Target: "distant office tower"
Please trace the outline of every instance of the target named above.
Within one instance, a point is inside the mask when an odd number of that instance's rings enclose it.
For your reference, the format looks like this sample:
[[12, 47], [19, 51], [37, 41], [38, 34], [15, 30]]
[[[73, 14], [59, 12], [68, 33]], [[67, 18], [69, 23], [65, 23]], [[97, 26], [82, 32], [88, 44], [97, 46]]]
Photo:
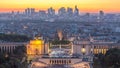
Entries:
[[69, 7], [68, 6], [67, 11], [68, 16], [72, 16], [73, 14], [73, 9]]
[[89, 22], [90, 20], [90, 13], [86, 13], [85, 16], [86, 22]]
[[27, 8], [26, 10], [25, 8], [25, 13], [26, 15], [30, 15], [35, 13], [35, 9], [33, 8]]
[[103, 11], [99, 11], [98, 21], [101, 22], [105, 21], [104, 20], [104, 12]]
[[26, 10], [25, 8], [25, 13], [27, 16], [30, 12], [30, 9], [28, 8]]
[[45, 16], [46, 15], [46, 11], [40, 10], [39, 13], [40, 16]]
[[31, 14], [34, 14], [35, 13], [35, 9], [33, 8], [31, 8]]
[[18, 12], [17, 10], [16, 14], [20, 14], [19, 10]]
[[104, 12], [103, 11], [99, 11], [99, 15], [102, 16], [104, 16]]
[[11, 11], [11, 14], [15, 14], [15, 12], [13, 11]]
[[66, 13], [66, 9], [63, 7], [61, 7], [58, 11], [58, 15], [61, 16], [65, 15]]
[[90, 16], [90, 13], [86, 13], [85, 16], [88, 17]]
[[48, 10], [48, 16], [54, 16], [55, 14], [55, 8], [54, 10], [51, 6]]
[[77, 6], [75, 6], [74, 15], [77, 16], [79, 15], [79, 8], [78, 10]]

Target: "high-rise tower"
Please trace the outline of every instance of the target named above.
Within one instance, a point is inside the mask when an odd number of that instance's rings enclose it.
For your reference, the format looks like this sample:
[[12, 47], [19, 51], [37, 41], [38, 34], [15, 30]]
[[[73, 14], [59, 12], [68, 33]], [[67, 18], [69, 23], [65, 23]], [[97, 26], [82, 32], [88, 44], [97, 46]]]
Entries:
[[77, 4], [75, 7], [74, 14], [76, 16], [80, 15], [79, 14], [79, 9], [77, 8]]

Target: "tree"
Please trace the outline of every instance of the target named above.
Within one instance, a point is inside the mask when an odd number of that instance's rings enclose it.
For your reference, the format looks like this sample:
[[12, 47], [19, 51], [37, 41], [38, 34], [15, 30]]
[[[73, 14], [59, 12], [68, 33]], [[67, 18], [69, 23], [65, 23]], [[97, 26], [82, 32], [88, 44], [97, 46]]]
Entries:
[[0, 68], [4, 68], [6, 67], [2, 64], [0, 64]]
[[21, 56], [25, 56], [26, 52], [26, 46], [20, 46], [16, 47], [16, 49], [14, 50], [14, 54], [17, 55]]
[[24, 35], [11, 34], [4, 34], [0, 33], [0, 39], [1, 41], [14, 42], [26, 42], [30, 40], [30, 38], [28, 36]]
[[104, 68], [104, 54], [100, 53], [98, 54], [93, 55], [95, 56], [93, 60], [94, 64], [93, 65], [94, 68]]
[[114, 48], [113, 49], [109, 49], [106, 53], [104, 58], [105, 62], [108, 67], [113, 66], [115, 68], [119, 68], [120, 66], [120, 49]]

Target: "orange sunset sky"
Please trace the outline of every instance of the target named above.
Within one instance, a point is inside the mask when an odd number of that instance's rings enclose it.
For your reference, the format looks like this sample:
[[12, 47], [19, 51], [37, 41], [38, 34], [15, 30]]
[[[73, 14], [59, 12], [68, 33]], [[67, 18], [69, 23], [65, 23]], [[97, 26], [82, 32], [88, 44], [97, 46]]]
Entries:
[[119, 14], [120, 10], [120, 0], [0, 0], [0, 12], [8, 12], [13, 10], [14, 11], [22, 11], [26, 8], [34, 8], [42, 10], [46, 10], [50, 7], [53, 7], [56, 11], [61, 7], [70, 7], [74, 8], [75, 5], [77, 5], [80, 11], [83, 12], [99, 12], [97, 11], [102, 10], [106, 12], [118, 12]]

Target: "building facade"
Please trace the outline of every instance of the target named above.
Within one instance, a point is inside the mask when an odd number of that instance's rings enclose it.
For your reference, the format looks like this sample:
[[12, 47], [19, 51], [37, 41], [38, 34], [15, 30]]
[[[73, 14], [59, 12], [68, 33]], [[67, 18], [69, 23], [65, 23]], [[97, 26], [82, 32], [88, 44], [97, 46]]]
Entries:
[[27, 45], [27, 55], [39, 55], [44, 54], [44, 41], [41, 39], [37, 37], [35, 37], [35, 39], [30, 41]]
[[13, 54], [14, 50], [19, 46], [26, 46], [27, 43], [22, 42], [20, 43], [13, 42], [7, 43], [9, 42], [4, 43], [6, 42], [2, 43], [1, 41], [0, 46], [0, 53], [8, 53]]

